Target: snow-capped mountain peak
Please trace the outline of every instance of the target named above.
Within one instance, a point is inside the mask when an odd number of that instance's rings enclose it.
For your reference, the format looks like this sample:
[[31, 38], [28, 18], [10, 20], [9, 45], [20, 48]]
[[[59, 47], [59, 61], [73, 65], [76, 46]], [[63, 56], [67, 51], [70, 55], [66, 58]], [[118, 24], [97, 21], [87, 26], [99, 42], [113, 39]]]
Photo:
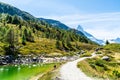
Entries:
[[78, 25], [77, 30], [82, 32], [86, 37], [95, 42], [101, 45], [104, 45], [106, 43], [102, 40], [96, 39], [94, 36], [89, 33], [85, 31], [84, 30], [82, 27], [83, 26]]
[[78, 25], [77, 30], [83, 32], [81, 31], [85, 31], [84, 30], [81, 25]]

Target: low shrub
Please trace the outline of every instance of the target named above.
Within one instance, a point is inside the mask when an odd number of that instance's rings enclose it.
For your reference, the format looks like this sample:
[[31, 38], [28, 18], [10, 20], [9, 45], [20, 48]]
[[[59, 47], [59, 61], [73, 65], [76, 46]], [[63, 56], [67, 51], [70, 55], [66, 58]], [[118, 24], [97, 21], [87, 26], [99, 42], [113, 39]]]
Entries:
[[120, 78], [120, 72], [116, 71], [118, 70], [113, 70], [112, 74], [118, 78]]

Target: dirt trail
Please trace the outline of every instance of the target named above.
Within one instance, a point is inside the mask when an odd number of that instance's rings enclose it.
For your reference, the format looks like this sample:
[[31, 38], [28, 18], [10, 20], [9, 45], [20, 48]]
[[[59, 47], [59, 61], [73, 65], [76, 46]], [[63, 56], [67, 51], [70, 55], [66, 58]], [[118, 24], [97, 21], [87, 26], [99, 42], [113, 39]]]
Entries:
[[93, 80], [91, 78], [86, 76], [78, 67], [77, 69], [77, 63], [87, 58], [91, 58], [96, 56], [94, 52], [91, 57], [84, 57], [71, 62], [69, 62], [63, 65], [60, 70], [60, 76], [61, 74], [60, 79], [61, 80]]

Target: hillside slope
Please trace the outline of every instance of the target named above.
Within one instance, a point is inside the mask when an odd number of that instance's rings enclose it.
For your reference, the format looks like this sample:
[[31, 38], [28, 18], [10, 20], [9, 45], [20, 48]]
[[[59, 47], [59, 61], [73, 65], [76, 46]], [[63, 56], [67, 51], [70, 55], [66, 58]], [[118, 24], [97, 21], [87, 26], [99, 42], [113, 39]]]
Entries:
[[[83, 49], [81, 48], [87, 48], [83, 47], [89, 44], [90, 44], [88, 49], [92, 49], [95, 45], [96, 47], [96, 43], [93, 42], [85, 37], [82, 33], [78, 35], [76, 32], [76, 30], [71, 29], [69, 30], [61, 29], [57, 27], [55, 27], [48, 23], [42, 20], [40, 21], [33, 20], [33, 19], [37, 19], [28, 13], [26, 14], [24, 12], [12, 6], [2, 3], [0, 3], [1, 12], [0, 17], [0, 45], [1, 43], [0, 52], [1, 52], [0, 54], [14, 55], [21, 54], [35, 54], [37, 55], [42, 54], [46, 54], [44, 55], [51, 53], [59, 53], [63, 55], [66, 53], [73, 51], [78, 51]], [[24, 16], [21, 14], [25, 14], [25, 15]], [[30, 16], [27, 16], [28, 15]], [[26, 18], [27, 17], [29, 18]]]
[[98, 52], [95, 53], [99, 55], [99, 56], [89, 59], [87, 59], [78, 63], [78, 67], [86, 74], [91, 77], [95, 78], [95, 80], [107, 80], [105, 79], [114, 80], [120, 80], [120, 56], [119, 58], [120, 54], [120, 44], [110, 44], [106, 45], [101, 48], [99, 48]]
[[43, 20], [50, 24], [51, 25], [55, 27], [61, 28], [62, 29], [69, 30], [70, 28], [66, 25], [56, 20], [51, 19], [39, 18], [37, 19], [42, 20]]

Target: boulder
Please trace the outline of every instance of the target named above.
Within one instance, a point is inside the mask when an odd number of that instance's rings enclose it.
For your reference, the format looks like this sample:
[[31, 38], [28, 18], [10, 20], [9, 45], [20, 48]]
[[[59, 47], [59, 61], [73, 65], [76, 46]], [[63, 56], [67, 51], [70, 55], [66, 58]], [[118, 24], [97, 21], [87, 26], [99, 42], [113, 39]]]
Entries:
[[107, 56], [103, 56], [102, 59], [102, 60], [106, 60], [107, 61], [111, 59]]

